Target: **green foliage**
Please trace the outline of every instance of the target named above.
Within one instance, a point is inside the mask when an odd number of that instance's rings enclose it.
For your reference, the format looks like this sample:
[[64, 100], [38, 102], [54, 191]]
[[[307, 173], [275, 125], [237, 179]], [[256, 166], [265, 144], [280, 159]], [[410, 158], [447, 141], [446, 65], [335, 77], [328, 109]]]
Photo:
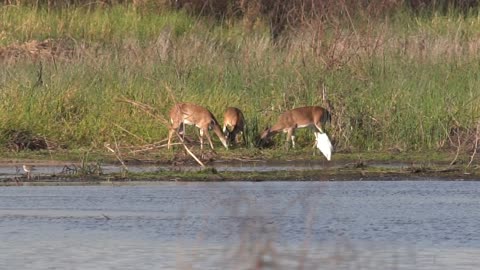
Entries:
[[[0, 56], [14, 45], [21, 51], [25, 42], [50, 38], [57, 46], [55, 51], [30, 57], [0, 57], [0, 126], [1, 130], [18, 129], [27, 130], [73, 148], [90, 147], [102, 148], [104, 142], [118, 140], [120, 144], [141, 144], [158, 141], [167, 136], [167, 126], [129, 104], [119, 101], [124, 97], [151, 105], [164, 118], [175, 100], [193, 102], [207, 106], [221, 122], [223, 111], [228, 105], [243, 109], [247, 123], [247, 136], [251, 145], [258, 133], [273, 123], [281, 112], [299, 106], [322, 105], [322, 90], [324, 86], [333, 105], [334, 124], [326, 129], [336, 142], [338, 150], [378, 151], [390, 149], [411, 150], [437, 149], [445, 146], [453, 128], [473, 129], [480, 117], [479, 101], [480, 97], [478, 69], [480, 45], [478, 38], [480, 32], [478, 17], [442, 16], [416, 17], [408, 13], [394, 14], [391, 20], [369, 22], [363, 19], [361, 25], [317, 25], [313, 23], [288, 34], [285, 40], [272, 41], [264, 22], [258, 21], [251, 32], [244, 29], [241, 21], [214, 22], [206, 18], [199, 19], [180, 12], [140, 12], [130, 7], [116, 6], [111, 8], [46, 10], [20, 6], [0, 8]], [[313, 139], [311, 132], [299, 130], [297, 140], [300, 145], [310, 146]], [[284, 135], [276, 137], [279, 148], [283, 147]], [[56, 54], [63, 49], [68, 50], [68, 54]]]

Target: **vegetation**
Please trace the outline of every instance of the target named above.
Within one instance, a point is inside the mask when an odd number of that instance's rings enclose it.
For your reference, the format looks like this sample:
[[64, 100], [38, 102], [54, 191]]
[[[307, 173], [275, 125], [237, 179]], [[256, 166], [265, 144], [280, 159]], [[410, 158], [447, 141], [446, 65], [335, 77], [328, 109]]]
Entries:
[[[290, 25], [275, 20], [275, 16], [259, 11], [253, 15], [244, 10], [243, 15], [201, 16], [186, 9], [173, 9], [162, 6], [150, 8], [135, 1], [136, 6], [127, 2], [105, 6], [71, 5], [64, 7], [51, 7], [47, 5], [0, 5], [0, 142], [7, 148], [13, 131], [35, 136], [58, 148], [104, 150], [105, 143], [127, 146], [139, 146], [159, 141], [167, 137], [167, 125], [128, 103], [120, 101], [126, 98], [151, 105], [164, 118], [174, 101], [190, 101], [207, 106], [221, 122], [223, 110], [229, 105], [243, 109], [247, 121], [248, 135], [250, 143], [262, 129], [273, 122], [281, 112], [298, 106], [326, 104], [321, 95], [325, 91], [332, 106], [333, 122], [327, 129], [339, 152], [424, 151], [451, 150], [469, 154], [476, 148], [480, 135], [480, 75], [480, 18], [475, 9], [418, 12], [399, 4], [385, 12], [369, 12], [368, 6], [356, 13], [340, 7], [336, 13], [302, 16]], [[314, 136], [308, 131], [300, 130], [297, 137], [299, 145], [310, 146]], [[272, 26], [272, 22], [282, 23], [281, 31]], [[277, 136], [277, 140], [284, 140], [284, 136]]]

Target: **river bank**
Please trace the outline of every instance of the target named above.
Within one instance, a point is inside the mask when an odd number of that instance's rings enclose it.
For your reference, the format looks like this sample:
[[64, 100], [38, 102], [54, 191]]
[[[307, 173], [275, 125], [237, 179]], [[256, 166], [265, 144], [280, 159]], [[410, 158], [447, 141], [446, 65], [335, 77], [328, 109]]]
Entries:
[[[420, 153], [405, 155], [398, 154], [395, 159], [383, 153], [370, 154], [362, 153], [351, 154], [341, 153], [335, 155], [333, 161], [329, 162], [317, 155], [312, 156], [293, 151], [279, 159], [279, 155], [269, 159], [270, 154], [258, 155], [256, 159], [252, 156], [241, 155], [232, 153], [223, 157], [213, 152], [207, 152], [202, 155], [206, 167], [202, 167], [195, 163], [191, 157], [177, 155], [172, 157], [165, 157], [157, 158], [153, 155], [145, 155], [141, 157], [128, 157], [122, 160], [123, 164], [111, 156], [106, 155], [94, 154], [88, 159], [79, 159], [73, 155], [59, 155], [47, 159], [41, 155], [35, 155], [35, 159], [29, 159], [22, 155], [18, 156], [3, 157], [0, 161], [0, 185], [8, 186], [23, 185], [108, 185], [115, 184], [128, 185], [132, 184], [137, 185], [169, 181], [183, 182], [196, 181], [364, 181], [379, 180], [386, 181], [402, 179], [417, 180], [435, 179], [450, 180], [480, 180], [480, 169], [477, 158], [468, 166], [468, 157], [460, 156], [452, 165], [452, 160], [447, 159], [448, 155], [444, 153], [438, 153], [432, 158], [432, 154]], [[35, 167], [29, 180], [22, 167], [24, 163]]]

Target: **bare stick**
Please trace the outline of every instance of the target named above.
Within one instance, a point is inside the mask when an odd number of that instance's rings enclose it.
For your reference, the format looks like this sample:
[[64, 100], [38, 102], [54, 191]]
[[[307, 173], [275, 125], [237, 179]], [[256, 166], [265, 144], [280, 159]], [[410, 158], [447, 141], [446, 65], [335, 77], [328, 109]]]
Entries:
[[205, 165], [195, 156], [185, 144], [182, 144], [185, 149], [189, 155], [193, 157], [194, 159], [200, 166], [205, 167]]
[[116, 100], [120, 102], [128, 103], [140, 109], [144, 112], [146, 113], [157, 120], [158, 120], [164, 124], [167, 125], [168, 128], [170, 128], [170, 123], [162, 116], [155, 113], [155, 109], [152, 107], [146, 104], [129, 99], [123, 96], [120, 98]]
[[[124, 170], [128, 171], [128, 167], [127, 167], [122, 159], [121, 159], [118, 147], [118, 145], [115, 138], [115, 143], [116, 149], [117, 151], [111, 148], [109, 143], [105, 143], [104, 146], [108, 150], [114, 154], [117, 159], [118, 160], [119, 160], [122, 165], [122, 166], [124, 169]], [[118, 150], [118, 154], [117, 152]]]
[[122, 149], [138, 149], [144, 147], [142, 148], [149, 147], [157, 147], [159, 145], [163, 145], [163, 142], [167, 141], [167, 139], [163, 139], [163, 140], [156, 142], [148, 144], [150, 143], [148, 143], [144, 145], [140, 146], [126, 146], [120, 148]]
[[456, 154], [454, 158], [449, 165], [450, 166], [452, 166], [456, 161], [459, 155], [461, 147], [460, 135], [458, 135], [457, 138], [458, 143], [457, 148]]
[[470, 158], [470, 160], [467, 166], [468, 167], [470, 166], [473, 161], [476, 154], [477, 153], [478, 145], [480, 138], [480, 120], [477, 124], [475, 138], [474, 149], [472, 154]]
[[[153, 144], [149, 145], [143, 147], [145, 148], [141, 149], [132, 150], [128, 153], [137, 153], [151, 150], [155, 149], [164, 148], [168, 146], [168, 144], [156, 145], [157, 144]], [[184, 143], [173, 143], [170, 145], [181, 145]]]
[[135, 134], [134, 134], [126, 129], [115, 123], [114, 124], [115, 126], [125, 132], [141, 141], [145, 143], [147, 142], [142, 138], [139, 136]]
[[325, 102], [326, 102], [327, 98], [325, 83], [322, 83], [322, 101]]

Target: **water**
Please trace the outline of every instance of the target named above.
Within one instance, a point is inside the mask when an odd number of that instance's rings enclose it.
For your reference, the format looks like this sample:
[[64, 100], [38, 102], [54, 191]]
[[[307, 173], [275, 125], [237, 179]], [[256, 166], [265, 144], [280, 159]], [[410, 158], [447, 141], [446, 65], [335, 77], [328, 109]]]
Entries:
[[[258, 172], [281, 171], [295, 171], [316, 170], [342, 168], [354, 166], [354, 163], [347, 163], [339, 161], [335, 161], [327, 162], [326, 160], [322, 162], [314, 161], [289, 161], [267, 162], [263, 161], [237, 162], [223, 162], [219, 161], [208, 164], [220, 172]], [[75, 165], [70, 163], [61, 163], [57, 162], [51, 163], [33, 163], [35, 167], [32, 173], [33, 178], [41, 176], [61, 175], [67, 173], [66, 167], [79, 169], [79, 164]], [[203, 169], [195, 164], [189, 166], [187, 165], [177, 166], [164, 165], [128, 165], [128, 171], [134, 173], [143, 173], [181, 170], [184, 171], [197, 171]], [[26, 176], [22, 168], [22, 164], [0, 164], [0, 179], [9, 179], [17, 177]], [[406, 168], [410, 166], [409, 164], [398, 162], [393, 163], [387, 162], [369, 162], [367, 165], [374, 168]], [[111, 165], [102, 165], [101, 168], [103, 174], [120, 173], [122, 170], [121, 166]]]
[[112, 187], [96, 186], [74, 187], [0, 187], [0, 269], [252, 269], [255, 265], [264, 267], [258, 269], [479, 269], [480, 262], [480, 181], [396, 181], [382, 182], [354, 181], [350, 182], [254, 182], [210, 183], [167, 183], [148, 186], [128, 186]]

